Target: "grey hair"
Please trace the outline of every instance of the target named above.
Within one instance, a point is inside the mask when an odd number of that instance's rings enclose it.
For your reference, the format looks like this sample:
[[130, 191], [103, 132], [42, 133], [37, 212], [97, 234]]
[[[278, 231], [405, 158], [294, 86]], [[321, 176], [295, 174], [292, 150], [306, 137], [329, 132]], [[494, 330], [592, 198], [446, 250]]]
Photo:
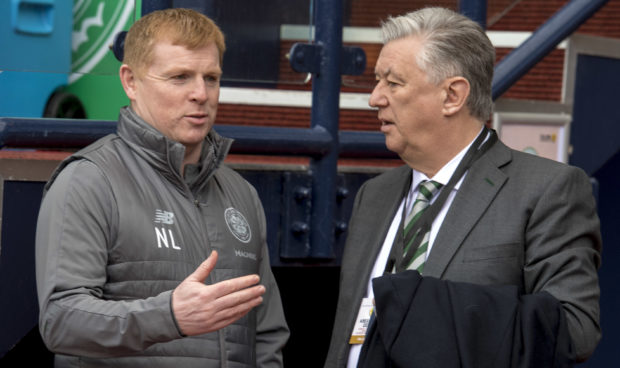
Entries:
[[431, 83], [437, 84], [449, 77], [460, 76], [468, 80], [470, 87], [470, 94], [466, 102], [471, 115], [484, 122], [490, 118], [493, 106], [491, 88], [495, 58], [495, 49], [483, 29], [475, 22], [465, 16], [448, 9], [435, 7], [428, 7], [396, 17], [389, 17], [382, 24], [382, 32], [384, 44], [394, 40], [411, 36], [420, 37], [423, 46], [421, 52], [416, 57], [416, 63], [427, 75]]

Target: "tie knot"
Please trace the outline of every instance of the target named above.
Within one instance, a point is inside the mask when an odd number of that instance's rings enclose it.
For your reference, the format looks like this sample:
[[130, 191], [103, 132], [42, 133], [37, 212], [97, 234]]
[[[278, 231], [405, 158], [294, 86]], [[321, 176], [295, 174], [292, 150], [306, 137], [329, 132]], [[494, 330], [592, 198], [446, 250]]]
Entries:
[[424, 199], [428, 201], [433, 197], [442, 186], [443, 185], [435, 181], [429, 180], [424, 180], [419, 184], [418, 188], [419, 192], [418, 197], [420, 199]]

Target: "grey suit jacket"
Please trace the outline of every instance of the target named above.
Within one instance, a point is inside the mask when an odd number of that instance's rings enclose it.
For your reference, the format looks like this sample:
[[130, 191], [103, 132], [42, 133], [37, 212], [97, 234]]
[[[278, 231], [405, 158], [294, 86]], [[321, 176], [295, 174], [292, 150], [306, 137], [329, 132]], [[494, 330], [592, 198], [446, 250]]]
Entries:
[[[560, 301], [566, 313], [569, 331], [579, 360], [587, 358], [593, 351], [600, 338], [598, 269], [600, 262], [601, 242], [599, 221], [589, 179], [581, 169], [510, 149], [499, 141], [470, 168], [441, 226], [424, 269], [424, 275], [442, 279], [486, 285], [517, 285], [524, 295], [546, 291]], [[331, 342], [325, 367], [345, 367], [350, 347], [348, 343], [361, 300], [364, 296], [371, 271], [395, 213], [402, 199], [401, 195], [411, 173], [411, 168], [404, 166], [389, 171], [366, 182], [357, 193], [341, 266], [340, 291]]]

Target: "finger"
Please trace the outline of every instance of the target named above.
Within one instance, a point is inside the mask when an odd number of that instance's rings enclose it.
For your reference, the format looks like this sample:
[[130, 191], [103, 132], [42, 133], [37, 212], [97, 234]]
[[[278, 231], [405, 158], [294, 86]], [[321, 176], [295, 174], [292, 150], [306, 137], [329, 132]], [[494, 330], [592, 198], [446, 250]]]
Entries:
[[259, 305], [263, 302], [262, 296], [258, 296], [240, 305], [237, 305], [233, 307], [222, 310], [217, 314], [217, 318], [214, 322], [212, 326], [214, 330], [220, 329], [227, 326], [243, 317], [248, 313], [255, 307]]
[[[262, 285], [257, 285], [252, 287], [243, 289], [223, 296], [219, 298], [215, 301], [217, 309], [221, 310], [225, 310], [233, 308], [238, 308], [244, 305], [257, 298], [261, 298], [267, 289]], [[254, 306], [248, 307], [250, 308]]]
[[226, 280], [217, 283], [213, 285], [214, 287], [213, 294], [215, 298], [219, 298], [239, 291], [250, 287], [256, 285], [260, 281], [260, 277], [255, 274], [251, 275], [248, 275]]
[[186, 278], [186, 280], [199, 282], [203, 283], [214, 268], [216, 264], [218, 257], [217, 251], [213, 250], [207, 259], [200, 264], [195, 271]]

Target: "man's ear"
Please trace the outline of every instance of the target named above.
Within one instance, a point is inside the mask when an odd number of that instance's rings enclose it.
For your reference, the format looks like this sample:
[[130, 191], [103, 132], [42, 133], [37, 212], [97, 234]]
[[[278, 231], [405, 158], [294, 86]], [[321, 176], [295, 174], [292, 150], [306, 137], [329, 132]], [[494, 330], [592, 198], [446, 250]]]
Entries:
[[451, 116], [461, 111], [469, 95], [470, 89], [469, 82], [465, 78], [457, 76], [457, 77], [448, 78], [444, 82], [445, 93], [445, 98], [442, 112], [446, 116]]
[[131, 101], [135, 100], [136, 95], [137, 91], [137, 83], [136, 76], [133, 70], [126, 64], [122, 64], [119, 71], [119, 75], [121, 83], [126, 94]]

